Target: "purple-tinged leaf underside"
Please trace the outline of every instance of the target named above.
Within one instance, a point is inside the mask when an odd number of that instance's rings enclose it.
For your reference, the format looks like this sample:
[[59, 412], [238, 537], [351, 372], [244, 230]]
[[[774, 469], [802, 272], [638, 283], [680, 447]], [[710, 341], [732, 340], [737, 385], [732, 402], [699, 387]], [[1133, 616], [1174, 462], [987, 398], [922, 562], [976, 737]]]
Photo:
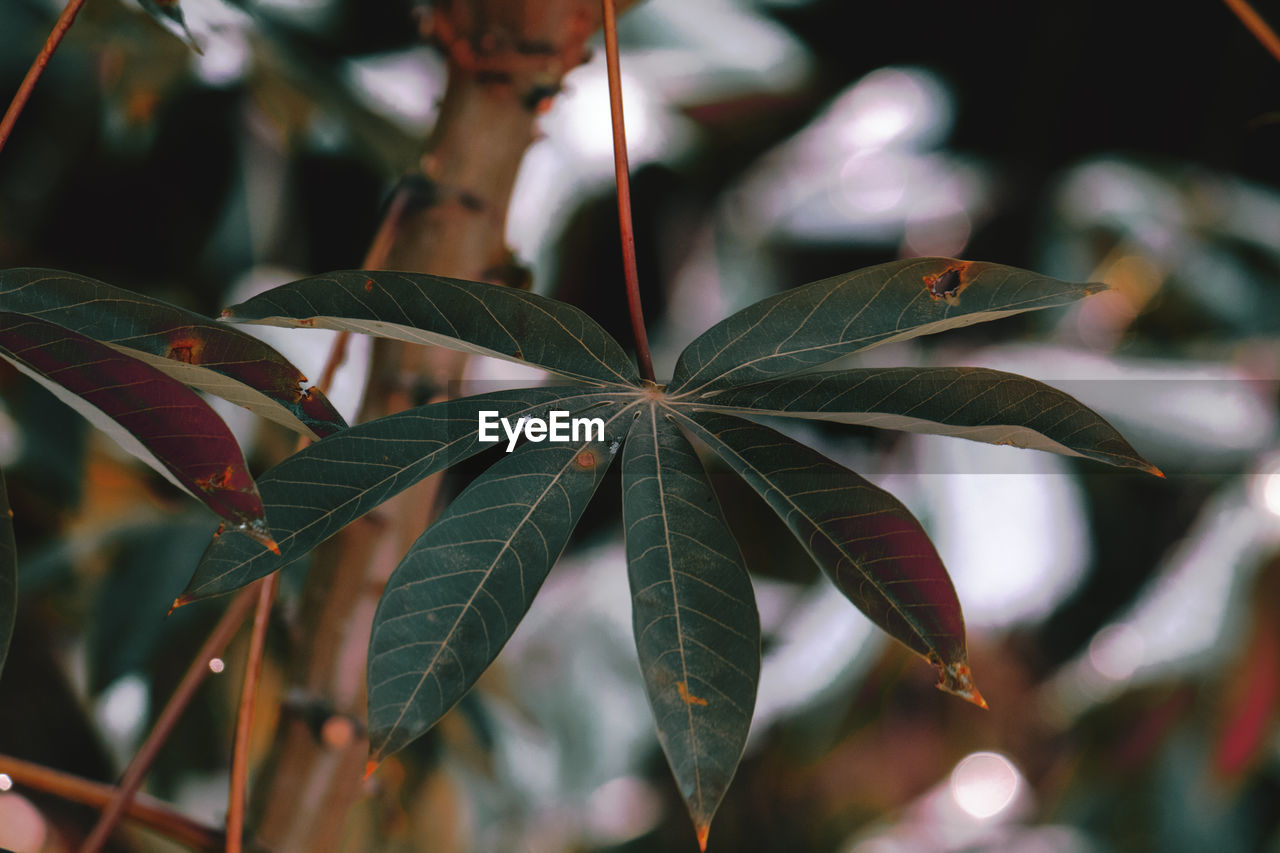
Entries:
[[0, 271], [0, 309], [34, 317], [99, 341], [201, 391], [214, 394], [314, 439], [345, 429], [346, 423], [319, 389], [306, 387], [307, 378], [276, 350], [252, 335], [157, 299], [138, 294], [77, 274], [43, 269], [22, 268]]
[[721, 411], [815, 419], [921, 433], [949, 435], [987, 443], [1050, 451], [1158, 474], [1159, 470], [1141, 457], [1114, 427], [1092, 410], [1064, 392], [1027, 377], [983, 368], [962, 367], [908, 368], [874, 368], [809, 373], [705, 392], [690, 399], [689, 405]]
[[645, 687], [663, 749], [701, 840], [705, 840], [713, 817], [735, 773], [744, 749], [754, 708], [760, 669], [760, 624], [751, 582], [737, 543], [728, 528], [696, 452], [662, 405], [644, 404], [627, 437], [622, 464], [624, 518], [635, 637]]
[[597, 410], [605, 422], [604, 441], [524, 443], [477, 478], [416, 541], [388, 581], [374, 617], [367, 666], [371, 763], [379, 762], [426, 732], [465, 694], [494, 659], [521, 621], [606, 471], [632, 420], [633, 407], [615, 404]]
[[0, 311], [0, 356], [69, 404], [125, 448], [214, 511], [230, 525], [258, 539], [266, 547], [276, 547], [267, 531], [262, 502], [235, 438], [220, 417], [191, 389], [138, 359], [131, 358], [102, 343], [43, 320]]
[[763, 497], [842, 593], [877, 625], [934, 664], [940, 672], [939, 688], [985, 707], [968, 669], [962, 612], [953, 585], [933, 545], [920, 524], [896, 498], [819, 453], [772, 429], [735, 417], [713, 412], [681, 412], [680, 420]]
[[711, 327], [687, 346], [678, 359], [668, 391], [674, 396], [745, 384], [816, 368], [848, 354], [882, 344], [996, 319], [1031, 310], [1062, 306], [1107, 288], [1104, 284], [1071, 284], [1002, 265], [945, 258], [918, 258], [879, 265], [804, 285], [761, 300]]

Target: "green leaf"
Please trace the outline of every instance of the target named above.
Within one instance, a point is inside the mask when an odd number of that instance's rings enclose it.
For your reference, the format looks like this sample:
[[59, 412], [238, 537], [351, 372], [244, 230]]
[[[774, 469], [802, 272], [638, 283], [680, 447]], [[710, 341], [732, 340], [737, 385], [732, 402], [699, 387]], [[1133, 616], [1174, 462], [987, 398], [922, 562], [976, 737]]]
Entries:
[[280, 554], [276, 554], [247, 537], [226, 534], [214, 537], [196, 569], [194, 576], [174, 606], [236, 590], [297, 560], [352, 521], [422, 479], [494, 445], [478, 440], [478, 412], [492, 409], [513, 420], [525, 415], [543, 417], [551, 407], [577, 413], [617, 397], [613, 395], [579, 387], [548, 387], [503, 391], [426, 405], [355, 426], [295, 453], [257, 478]]
[[734, 775], [744, 749], [754, 707], [760, 667], [760, 626], [753, 590], [738, 546], [726, 524], [696, 452], [662, 407], [652, 404], [643, 407], [626, 440], [623, 462], [623, 504], [635, 638], [646, 689], [663, 748], [703, 845], [715, 812]]
[[0, 673], [2, 675], [16, 619], [17, 605], [17, 578], [16, 549], [12, 513], [9, 505], [4, 477], [0, 472]]
[[606, 423], [605, 441], [526, 443], [505, 457], [464, 490], [414, 544], [390, 578], [375, 614], [367, 660], [371, 757], [378, 762], [426, 732], [464, 695], [509, 639], [556, 559], [612, 460], [613, 453], [632, 419], [630, 408], [617, 404], [599, 410]]
[[538, 366], [567, 377], [595, 383], [636, 385], [639, 381], [637, 369], [616, 341], [585, 313], [564, 303], [507, 287], [422, 274], [378, 271], [353, 271], [326, 274], [283, 285], [224, 311], [224, 319], [284, 326], [338, 329], [445, 347]]
[[333, 433], [347, 425], [318, 388], [304, 389], [306, 377], [273, 348], [253, 336], [190, 311], [77, 274], [42, 269], [20, 268], [0, 271], [0, 310], [27, 315], [94, 339], [143, 362], [188, 385], [216, 395], [315, 439]]
[[145, 363], [125, 355], [97, 341], [40, 319], [0, 311], [0, 355], [76, 410], [123, 447], [241, 531], [257, 539], [264, 547], [275, 548], [265, 524], [263, 504], [236, 440], [221, 418], [194, 391]]
[[691, 412], [680, 419], [765, 499], [842, 593], [876, 624], [939, 668], [939, 688], [986, 707], [969, 674], [961, 608], [949, 577], [933, 545], [919, 523], [896, 498], [815, 451], [771, 429], [737, 418], [715, 413]]
[[138, 0], [141, 7], [164, 28], [179, 38], [197, 53], [202, 53], [201, 49], [186, 24], [184, 15], [178, 0]]
[[993, 444], [1029, 448], [1082, 457], [1159, 474], [1107, 421], [1066, 393], [1027, 377], [983, 368], [943, 367], [939, 368], [881, 368], [812, 373], [707, 392], [690, 400], [691, 405], [712, 407], [718, 410], [818, 419], [922, 433], [950, 435]]
[[942, 258], [918, 258], [879, 265], [805, 285], [760, 301], [718, 323], [689, 344], [679, 358], [669, 388], [673, 394], [744, 384], [817, 367], [844, 355], [881, 344], [991, 320], [1030, 310], [1061, 306], [1107, 288], [1102, 284], [1070, 284], [1007, 266]]

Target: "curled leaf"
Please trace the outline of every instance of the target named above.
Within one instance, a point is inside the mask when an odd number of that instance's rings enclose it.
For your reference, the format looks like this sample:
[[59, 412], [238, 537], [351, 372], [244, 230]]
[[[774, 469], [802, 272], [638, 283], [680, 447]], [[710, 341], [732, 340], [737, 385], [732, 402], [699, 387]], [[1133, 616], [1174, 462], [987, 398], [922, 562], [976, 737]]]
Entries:
[[192, 390], [143, 362], [123, 354], [102, 343], [43, 320], [0, 311], [0, 356], [69, 404], [129, 451], [218, 514], [233, 528], [245, 532], [269, 548], [276, 547], [268, 531], [262, 502], [235, 438], [220, 417]]
[[0, 270], [0, 310], [28, 315], [101, 342], [190, 386], [221, 397], [314, 439], [345, 429], [346, 423], [319, 389], [306, 387], [306, 377], [277, 351], [253, 336], [165, 302], [73, 273], [31, 268]]

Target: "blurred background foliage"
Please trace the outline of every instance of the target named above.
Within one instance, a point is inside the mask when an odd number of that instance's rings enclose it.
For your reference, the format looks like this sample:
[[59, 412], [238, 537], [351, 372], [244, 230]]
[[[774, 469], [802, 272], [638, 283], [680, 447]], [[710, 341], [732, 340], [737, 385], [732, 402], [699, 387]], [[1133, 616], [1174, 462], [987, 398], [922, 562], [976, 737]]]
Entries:
[[[802, 424], [804, 438], [900, 495], [934, 535], [966, 610], [973, 668], [992, 709], [985, 714], [933, 690], [933, 671], [881, 637], [825, 583], [762, 503], [722, 475], [716, 485], [753, 568], [766, 636], [763, 676], [750, 749], [711, 834], [712, 850], [953, 851], [1280, 850], [1280, 444], [1277, 440], [1277, 372], [1280, 356], [1280, 69], [1222, 4], [852, 4], [838, 0], [647, 0], [621, 22], [641, 275], [662, 376], [688, 337], [769, 292], [895, 257], [936, 253], [1007, 263], [1070, 279], [1104, 279], [1114, 289], [1070, 311], [1026, 316], [867, 352], [862, 364], [975, 364], [1017, 371], [1060, 386], [1109, 418], [1170, 477], [1164, 482], [1049, 456], [941, 438]], [[131, 3], [95, 0], [82, 12], [0, 158], [0, 265], [66, 268], [210, 313], [267, 285], [360, 263], [390, 187], [412, 166], [443, 94], [445, 61], [419, 39], [411, 0], [184, 0], [197, 55]], [[695, 850], [693, 835], [656, 743], [634, 656], [615, 489], [607, 488], [496, 667], [441, 726], [370, 780], [371, 806], [353, 815], [346, 850]], [[77, 416], [7, 367], [0, 369], [0, 454], [18, 524], [22, 612], [0, 688], [0, 751], [106, 781], [117, 775], [223, 605], [205, 601], [165, 618], [216, 524], [84, 426]], [[569, 75], [522, 167], [506, 235], [537, 290], [581, 305], [626, 341], [603, 55]], [[151, 777], [150, 791], [220, 824], [242, 644], [195, 702]], [[59, 851], [94, 815], [18, 788], [0, 795], [0, 845]], [[0, 92], [14, 91], [61, 5], [40, 0], [0, 0]], [[285, 584], [263, 692], [278, 704], [303, 565]], [[260, 469], [289, 445], [241, 412], [222, 409]], [[271, 340], [311, 375], [319, 374], [329, 335], [272, 331]], [[351, 417], [367, 348], [355, 347], [330, 396]], [[474, 382], [508, 379], [512, 368], [474, 362]], [[119, 849], [172, 849], [140, 832]], [[275, 719], [262, 713], [256, 752], [264, 753]], [[1260, 13], [1280, 24], [1280, 3], [1258, 3]]]

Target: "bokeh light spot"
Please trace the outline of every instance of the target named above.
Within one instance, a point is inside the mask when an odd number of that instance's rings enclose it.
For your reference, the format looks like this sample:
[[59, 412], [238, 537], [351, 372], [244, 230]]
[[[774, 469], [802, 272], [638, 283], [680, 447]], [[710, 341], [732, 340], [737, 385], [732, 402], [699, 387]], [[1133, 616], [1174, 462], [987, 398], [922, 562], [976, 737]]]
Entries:
[[951, 793], [956, 803], [964, 812], [978, 819], [988, 819], [1000, 813], [1012, 803], [1019, 786], [1019, 773], [1010, 761], [1000, 754], [992, 752], [975, 752], [964, 758], [952, 772], [950, 780]]
[[1115, 624], [1104, 627], [1096, 634], [1090, 644], [1088, 652], [1090, 663], [1099, 674], [1112, 681], [1124, 681], [1130, 678], [1144, 660], [1145, 644], [1139, 632], [1127, 624]]

